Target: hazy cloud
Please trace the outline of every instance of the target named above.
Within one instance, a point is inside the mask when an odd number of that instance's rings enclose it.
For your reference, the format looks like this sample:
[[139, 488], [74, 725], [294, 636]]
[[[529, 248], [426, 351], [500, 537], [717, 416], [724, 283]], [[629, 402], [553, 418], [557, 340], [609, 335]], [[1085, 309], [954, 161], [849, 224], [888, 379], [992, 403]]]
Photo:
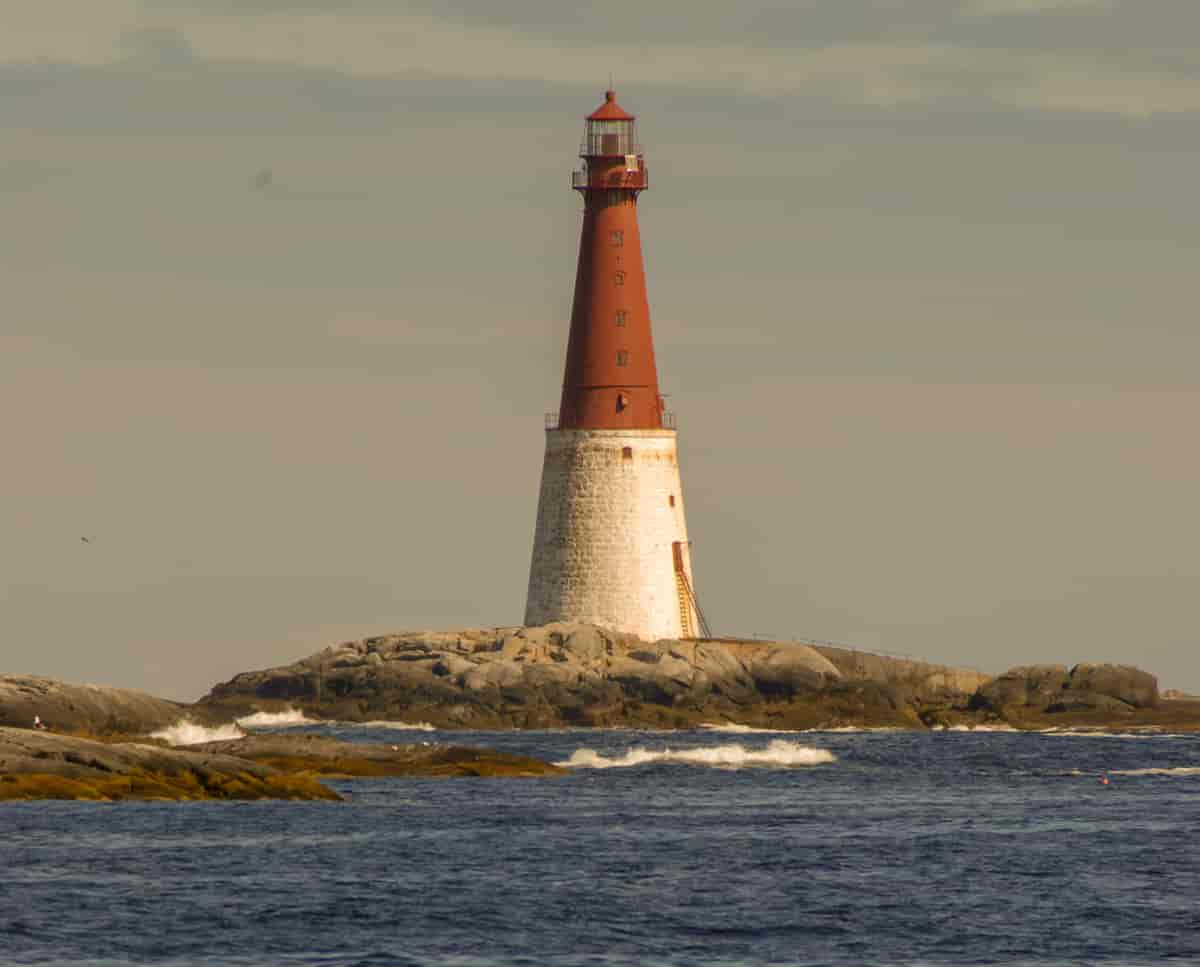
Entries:
[[985, 16], [999, 16], [1011, 14], [1034, 14], [1066, 9], [1085, 8], [1101, 8], [1107, 10], [1112, 6], [1110, 0], [972, 0], [969, 6], [970, 12]]
[[166, 66], [191, 64], [195, 59], [194, 52], [185, 34], [177, 29], [165, 27], [144, 28], [126, 32], [121, 35], [120, 46], [133, 58], [151, 61], [157, 64]]
[[63, 11], [41, 5], [17, 12], [16, 29], [0, 36], [0, 60], [103, 64], [138, 55], [183, 65], [195, 56], [211, 63], [283, 66], [332, 71], [356, 77], [434, 76], [447, 78], [601, 85], [611, 72], [619, 83], [735, 91], [761, 96], [796, 95], [838, 103], [882, 106], [964, 100], [1030, 110], [1108, 114], [1130, 117], [1195, 112], [1200, 101], [1200, 66], [1193, 52], [1178, 50], [1183, 30], [1200, 31], [1200, 4], [1163, 0], [1152, 16], [1132, 0], [934, 0], [916, 9], [887, 0], [808, 1], [785, 9], [771, 3], [688, 5], [682, 30], [683, 6], [618, 0], [594, 11], [542, 0], [524, 0], [512, 4], [411, 2], [402, 6], [356, 1], [331, 12], [326, 5], [260, 0], [229, 5], [122, 2], [101, 17], [93, 4], [71, 4], [82, 21], [73, 31], [55, 30]]

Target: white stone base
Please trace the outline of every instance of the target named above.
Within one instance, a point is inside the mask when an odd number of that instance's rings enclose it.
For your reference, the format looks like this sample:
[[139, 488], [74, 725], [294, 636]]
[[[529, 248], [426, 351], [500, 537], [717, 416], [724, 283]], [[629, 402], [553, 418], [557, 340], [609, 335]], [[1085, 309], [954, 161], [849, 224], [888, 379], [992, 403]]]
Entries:
[[[685, 637], [675, 571], [673, 544], [679, 541], [688, 582], [694, 588], [674, 430], [548, 430], [524, 623], [537, 626], [558, 621], [586, 623], [635, 634], [648, 641]], [[700, 634], [697, 616], [689, 601], [687, 613], [692, 638]]]

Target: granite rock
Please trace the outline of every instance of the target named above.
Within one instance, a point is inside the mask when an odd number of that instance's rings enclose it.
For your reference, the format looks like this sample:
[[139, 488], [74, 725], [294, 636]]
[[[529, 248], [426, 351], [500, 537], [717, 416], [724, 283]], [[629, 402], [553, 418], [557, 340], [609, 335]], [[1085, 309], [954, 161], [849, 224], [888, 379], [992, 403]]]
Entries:
[[61, 732], [77, 731], [95, 734], [144, 734], [179, 721], [186, 706], [136, 691], [97, 685], [68, 683], [42, 677], [3, 675], [0, 679], [0, 726], [29, 728], [37, 716], [51, 728]]
[[171, 749], [151, 744], [109, 743], [29, 729], [0, 727], [0, 800], [50, 798], [109, 800], [116, 799], [340, 799], [336, 793], [310, 778], [289, 776], [267, 766], [216, 751]]
[[251, 735], [242, 738], [205, 743], [192, 748], [202, 752], [236, 757], [282, 771], [304, 770], [319, 775], [358, 777], [396, 776], [415, 777], [483, 776], [488, 777], [530, 777], [566, 774], [566, 769], [527, 756], [485, 749], [426, 743], [399, 744], [376, 742], [345, 742], [324, 736], [291, 733]]
[[349, 720], [385, 719], [428, 722], [443, 727], [501, 728], [576, 725], [678, 726], [727, 721], [797, 727], [836, 724], [920, 725], [920, 702], [957, 700], [963, 705], [986, 676], [966, 670], [787, 642], [728, 639], [647, 641], [593, 626], [557, 622], [546, 626], [401, 633], [335, 645], [289, 666], [243, 673], [215, 687], [196, 707], [196, 714], [213, 719], [294, 704], [313, 716]]
[[1062, 665], [1036, 665], [1015, 667], [980, 687], [972, 699], [971, 707], [1005, 718], [1087, 711], [1126, 717], [1136, 710], [1153, 710], [1159, 706], [1157, 677], [1133, 667], [1107, 664], [1079, 664], [1070, 669]]

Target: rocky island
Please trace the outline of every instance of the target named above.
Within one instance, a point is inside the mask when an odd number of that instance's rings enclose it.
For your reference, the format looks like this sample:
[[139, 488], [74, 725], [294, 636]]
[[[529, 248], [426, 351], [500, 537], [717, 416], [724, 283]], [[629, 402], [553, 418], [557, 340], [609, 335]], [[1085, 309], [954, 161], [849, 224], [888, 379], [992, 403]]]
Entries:
[[588, 625], [553, 624], [544, 626], [394, 634], [337, 644], [291, 665], [240, 674], [217, 686], [193, 708], [193, 713], [215, 723], [254, 711], [296, 707], [315, 717], [352, 721], [383, 720], [426, 722], [442, 728], [502, 729], [575, 726], [681, 728], [717, 722], [785, 729], [862, 726], [914, 728], [995, 725], [1020, 728], [1089, 727], [1151, 727], [1200, 728], [1200, 701], [1163, 701], [1154, 676], [1126, 665], [1024, 666], [995, 677], [973, 670], [832, 647], [791, 642], [726, 639], [647, 641]]

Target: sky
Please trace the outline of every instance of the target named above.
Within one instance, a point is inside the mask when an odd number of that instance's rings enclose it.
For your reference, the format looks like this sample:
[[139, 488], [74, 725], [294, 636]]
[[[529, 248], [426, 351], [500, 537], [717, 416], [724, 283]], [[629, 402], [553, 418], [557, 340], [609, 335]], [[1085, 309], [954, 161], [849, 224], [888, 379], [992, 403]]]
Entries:
[[698, 596], [716, 633], [824, 640], [998, 672], [1026, 663], [1124, 662], [1156, 673], [1161, 687], [1200, 691], [1199, 338], [1195, 307], [1200, 131], [1200, 5], [1193, 0], [613, 0], [594, 7], [543, 0], [44, 0], [0, 5], [0, 292], [0, 672], [117, 685], [190, 701], [237, 672], [291, 662], [339, 640], [406, 630], [519, 625], [523, 612], [544, 439], [542, 414], [558, 406], [581, 214], [569, 181], [584, 123], [612, 76], [622, 104], [637, 115], [652, 180], [639, 205], [661, 386], [675, 412]]

